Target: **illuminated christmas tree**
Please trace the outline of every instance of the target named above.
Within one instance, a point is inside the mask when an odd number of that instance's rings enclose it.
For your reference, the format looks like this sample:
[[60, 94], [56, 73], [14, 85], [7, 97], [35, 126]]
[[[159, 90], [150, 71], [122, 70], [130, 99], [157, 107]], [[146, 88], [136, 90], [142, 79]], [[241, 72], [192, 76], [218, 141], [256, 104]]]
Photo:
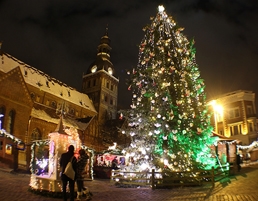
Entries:
[[123, 133], [132, 135], [132, 143], [125, 151], [126, 155], [130, 157], [130, 163], [133, 170], [140, 171], [149, 170], [153, 168], [157, 170], [181, 171], [190, 170], [196, 168], [209, 168], [215, 165], [215, 161], [211, 156], [211, 152], [209, 147], [213, 144], [214, 140], [211, 136], [213, 130], [210, 124], [210, 115], [207, 109], [205, 100], [206, 98], [204, 90], [205, 87], [203, 79], [201, 79], [199, 70], [195, 60], [195, 54], [194, 41], [190, 41], [182, 34], [183, 28], [180, 28], [172, 18], [166, 14], [163, 6], [159, 6], [159, 10], [155, 18], [151, 18], [152, 23], [144, 28], [145, 35], [139, 47], [139, 59], [137, 67], [130, 72], [130, 82], [129, 90], [131, 90], [133, 95], [131, 109], [124, 115], [128, 118], [129, 124], [129, 129], [124, 130]]

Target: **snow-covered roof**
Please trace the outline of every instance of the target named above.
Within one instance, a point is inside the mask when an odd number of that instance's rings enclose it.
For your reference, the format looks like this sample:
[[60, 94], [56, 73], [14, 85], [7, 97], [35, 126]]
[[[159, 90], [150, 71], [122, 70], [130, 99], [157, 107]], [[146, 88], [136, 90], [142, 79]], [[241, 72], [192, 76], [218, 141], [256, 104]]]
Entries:
[[[46, 112], [46, 111], [34, 108], [32, 108], [31, 116], [34, 117], [38, 119], [42, 119], [42, 120], [56, 124], [58, 124], [60, 120], [60, 118], [51, 117], [51, 115]], [[81, 130], [85, 130], [89, 124], [91, 122], [89, 121], [88, 123], [84, 123], [77, 120], [73, 119], [67, 117], [66, 119], [65, 116], [62, 120], [64, 127], [72, 127]], [[93, 116], [92, 118], [94, 118]]]
[[24, 79], [26, 83], [35, 87], [42, 91], [46, 92], [53, 95], [61, 98], [68, 102], [70, 102], [74, 104], [89, 110], [93, 112], [93, 113], [97, 113], [94, 106], [92, 102], [87, 95], [82, 93], [60, 81], [33, 67], [28, 65], [12, 56], [0, 50], [1, 61], [0, 64], [0, 71], [2, 71], [6, 73], [14, 69], [15, 68], [19, 67], [22, 73]]

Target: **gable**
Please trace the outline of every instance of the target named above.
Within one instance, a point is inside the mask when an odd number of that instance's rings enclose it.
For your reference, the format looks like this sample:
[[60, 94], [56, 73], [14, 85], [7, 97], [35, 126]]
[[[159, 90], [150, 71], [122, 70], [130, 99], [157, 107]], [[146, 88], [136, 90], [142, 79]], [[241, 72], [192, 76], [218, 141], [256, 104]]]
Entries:
[[22, 104], [27, 105], [32, 107], [33, 103], [31, 99], [30, 95], [25, 82], [22, 75], [19, 67], [16, 67], [16, 68], [4, 74], [0, 77], [0, 92], [1, 90], [0, 96], [5, 99], [9, 99], [10, 100], [19, 102], [19, 104]]

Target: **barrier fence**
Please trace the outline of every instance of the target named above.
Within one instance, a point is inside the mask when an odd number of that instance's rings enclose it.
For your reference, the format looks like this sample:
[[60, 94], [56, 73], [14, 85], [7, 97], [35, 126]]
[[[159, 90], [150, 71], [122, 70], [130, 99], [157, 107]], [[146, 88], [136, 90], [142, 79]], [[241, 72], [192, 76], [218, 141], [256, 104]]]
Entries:
[[216, 168], [213, 168], [209, 170], [195, 170], [191, 171], [173, 172], [155, 172], [154, 168], [151, 172], [128, 172], [117, 170], [112, 170], [111, 175], [111, 182], [117, 185], [134, 186], [150, 186], [153, 190], [157, 188], [165, 188], [175, 186], [188, 186], [201, 185], [209, 183], [214, 187], [216, 181], [229, 175], [230, 173], [230, 164], [225, 164], [227, 165], [220, 166]]

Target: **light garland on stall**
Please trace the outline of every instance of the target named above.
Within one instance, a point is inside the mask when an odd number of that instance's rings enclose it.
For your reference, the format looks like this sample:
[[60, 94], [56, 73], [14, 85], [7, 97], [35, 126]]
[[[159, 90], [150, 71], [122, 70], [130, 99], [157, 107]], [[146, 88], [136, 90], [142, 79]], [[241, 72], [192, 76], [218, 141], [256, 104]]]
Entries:
[[249, 145], [244, 145], [246, 146], [241, 145], [237, 145], [237, 148], [240, 149], [244, 150], [247, 149], [252, 149], [258, 147], [258, 141], [255, 141], [253, 142]]
[[0, 136], [2, 136], [12, 140], [13, 142], [19, 144], [23, 143], [24, 142], [20, 139], [10, 134], [3, 129], [1, 129], [0, 132]]
[[88, 153], [89, 151], [91, 155], [90, 158], [90, 164], [91, 164], [90, 168], [89, 172], [90, 170], [90, 174], [92, 181], [94, 179], [93, 175], [93, 171], [94, 157], [95, 153], [94, 155], [94, 150], [87, 147], [88, 146], [82, 145], [81, 148], [88, 151]]

